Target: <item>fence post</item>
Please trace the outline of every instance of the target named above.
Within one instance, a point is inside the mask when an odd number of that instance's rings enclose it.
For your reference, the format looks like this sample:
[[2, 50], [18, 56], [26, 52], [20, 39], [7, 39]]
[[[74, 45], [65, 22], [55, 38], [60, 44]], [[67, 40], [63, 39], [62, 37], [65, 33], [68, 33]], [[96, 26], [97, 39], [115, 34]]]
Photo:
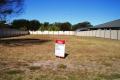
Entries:
[[118, 36], [119, 37], [118, 33], [119, 35], [118, 31], [119, 33], [119, 30], [115, 30], [117, 31], [117, 40], [119, 40]]
[[93, 37], [93, 31], [95, 30], [91, 30], [92, 32], [91, 36]]
[[110, 30], [110, 40], [111, 38], [111, 28]]
[[120, 30], [118, 30], [118, 40], [120, 40]]
[[104, 39], [105, 37], [105, 32], [106, 30], [104, 28]]
[[95, 37], [97, 37], [97, 29], [95, 32]]

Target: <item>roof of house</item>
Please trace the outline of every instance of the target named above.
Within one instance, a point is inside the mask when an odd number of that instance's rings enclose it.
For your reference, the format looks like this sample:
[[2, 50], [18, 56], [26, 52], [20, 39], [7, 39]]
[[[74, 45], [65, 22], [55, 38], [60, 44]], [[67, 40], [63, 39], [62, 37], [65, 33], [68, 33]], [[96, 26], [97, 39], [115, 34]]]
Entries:
[[98, 25], [94, 26], [96, 28], [120, 28], [120, 19], [116, 20], [108, 22]]

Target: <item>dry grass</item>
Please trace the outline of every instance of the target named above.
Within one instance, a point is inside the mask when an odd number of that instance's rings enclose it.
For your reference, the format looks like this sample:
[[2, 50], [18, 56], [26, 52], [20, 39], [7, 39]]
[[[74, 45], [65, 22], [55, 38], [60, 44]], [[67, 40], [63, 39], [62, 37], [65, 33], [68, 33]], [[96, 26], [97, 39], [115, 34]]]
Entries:
[[[0, 39], [0, 80], [112, 80], [116, 79], [119, 80], [120, 78], [120, 41], [114, 40], [105, 39], [90, 37], [86, 37], [66, 36], [54, 36], [44, 35], [46, 36], [38, 35], [28, 35], [30, 36], [26, 36], [10, 38]], [[66, 53], [69, 55], [64, 59], [56, 58], [54, 55], [54, 44], [56, 39], [62, 39], [66, 40]]]

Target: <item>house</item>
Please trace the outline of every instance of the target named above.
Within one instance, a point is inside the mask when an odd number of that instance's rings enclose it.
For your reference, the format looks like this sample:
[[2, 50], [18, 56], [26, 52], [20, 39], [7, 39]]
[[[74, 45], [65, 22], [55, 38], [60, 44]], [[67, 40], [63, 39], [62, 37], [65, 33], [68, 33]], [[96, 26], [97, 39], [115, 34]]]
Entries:
[[114, 30], [120, 30], [120, 19], [116, 20], [108, 22], [101, 24], [95, 26], [90, 28], [82, 28], [75, 30], [78, 32], [83, 31], [96, 30], [100, 29], [105, 30], [103, 29], [107, 30], [111, 30], [109, 29]]
[[120, 19], [119, 19], [117, 20], [116, 20], [108, 22], [94, 26], [94, 28], [90, 28], [91, 30], [104, 29], [119, 30], [120, 30]]

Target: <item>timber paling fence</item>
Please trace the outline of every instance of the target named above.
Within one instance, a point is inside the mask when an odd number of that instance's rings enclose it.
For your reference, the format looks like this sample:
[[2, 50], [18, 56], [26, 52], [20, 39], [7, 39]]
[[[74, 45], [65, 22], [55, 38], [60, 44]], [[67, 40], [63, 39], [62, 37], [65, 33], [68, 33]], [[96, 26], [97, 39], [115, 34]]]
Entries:
[[67, 35], [82, 36], [97, 37], [104, 38], [113, 39], [120, 40], [120, 30], [98, 30], [84, 31], [77, 32], [73, 31], [22, 31], [14, 29], [0, 29], [0, 38], [7, 37], [11, 37], [25, 35], [30, 35], [28, 34], [37, 35]]
[[75, 35], [78, 36], [86, 36], [97, 37], [104, 38], [113, 39], [120, 40], [120, 30], [92, 30], [90, 31], [84, 31], [76, 32]]

